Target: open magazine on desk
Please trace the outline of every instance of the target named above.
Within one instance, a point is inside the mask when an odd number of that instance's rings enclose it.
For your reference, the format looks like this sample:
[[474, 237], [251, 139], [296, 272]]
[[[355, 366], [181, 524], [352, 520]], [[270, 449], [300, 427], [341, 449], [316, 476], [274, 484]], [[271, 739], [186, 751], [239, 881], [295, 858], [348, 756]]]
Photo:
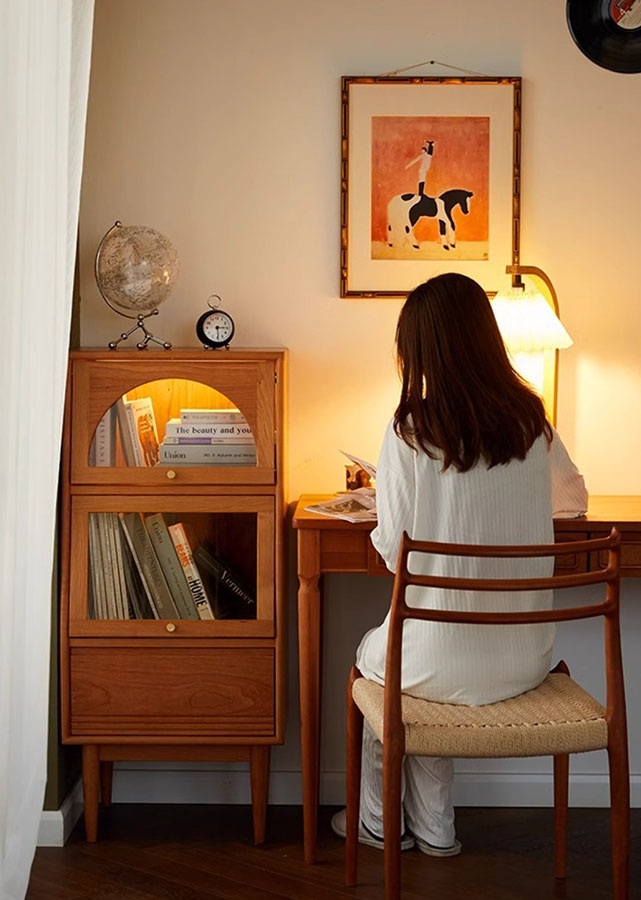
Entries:
[[[377, 521], [376, 502], [376, 493], [373, 487], [363, 487], [353, 490], [344, 492], [329, 500], [324, 501], [305, 507], [306, 511], [341, 519], [352, 523]], [[372, 464], [348, 453], [341, 451], [353, 464], [362, 468], [372, 479], [376, 479], [376, 467]]]

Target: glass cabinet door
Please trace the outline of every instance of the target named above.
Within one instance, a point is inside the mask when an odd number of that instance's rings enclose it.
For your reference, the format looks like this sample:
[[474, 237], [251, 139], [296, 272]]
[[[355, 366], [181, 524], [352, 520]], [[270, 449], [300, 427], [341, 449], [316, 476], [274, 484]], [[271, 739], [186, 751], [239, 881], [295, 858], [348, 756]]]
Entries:
[[272, 497], [226, 496], [221, 497], [101, 496], [80, 495], [72, 498], [71, 551], [75, 575], [71, 587], [69, 623], [69, 636], [168, 637], [271, 637], [274, 633], [274, 501]]
[[123, 360], [74, 361], [72, 382], [73, 410], [71, 481], [77, 484], [115, 484], [166, 485], [172, 491], [189, 484], [275, 484], [275, 450], [274, 367], [270, 361], [214, 362], [187, 360], [164, 361], [160, 359], [130, 362]]

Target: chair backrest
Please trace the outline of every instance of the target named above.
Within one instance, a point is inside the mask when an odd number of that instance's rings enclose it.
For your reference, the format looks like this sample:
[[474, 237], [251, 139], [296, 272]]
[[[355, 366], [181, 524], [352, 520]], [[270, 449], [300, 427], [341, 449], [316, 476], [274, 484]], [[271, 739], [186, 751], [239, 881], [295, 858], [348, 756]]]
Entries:
[[[468, 545], [413, 540], [404, 532], [399, 551], [391, 606], [385, 677], [385, 733], [390, 728], [390, 735], [401, 726], [402, 631], [405, 620], [412, 619], [460, 624], [523, 625], [566, 621], [601, 616], [605, 618], [606, 716], [609, 727], [625, 729], [625, 706], [619, 623], [620, 535], [614, 527], [608, 537], [591, 540], [543, 545], [516, 545], [512, 546]], [[480, 592], [556, 590], [593, 584], [605, 584], [605, 601], [586, 606], [524, 611], [483, 612], [411, 607], [406, 603], [406, 591], [409, 586]], [[464, 557], [515, 558], [555, 557], [567, 554], [588, 554], [588, 559], [597, 559], [596, 551], [608, 550], [608, 559], [606, 568], [578, 574], [523, 578], [477, 578], [411, 573], [407, 565], [410, 553]]]

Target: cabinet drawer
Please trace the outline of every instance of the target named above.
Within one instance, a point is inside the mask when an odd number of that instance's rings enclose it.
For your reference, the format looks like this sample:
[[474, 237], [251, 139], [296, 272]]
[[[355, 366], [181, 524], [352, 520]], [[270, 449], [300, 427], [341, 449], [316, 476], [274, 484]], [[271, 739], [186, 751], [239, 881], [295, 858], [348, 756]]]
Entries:
[[274, 651], [270, 648], [142, 648], [73, 648], [70, 655], [71, 693], [71, 735], [140, 735], [245, 736], [274, 734]]

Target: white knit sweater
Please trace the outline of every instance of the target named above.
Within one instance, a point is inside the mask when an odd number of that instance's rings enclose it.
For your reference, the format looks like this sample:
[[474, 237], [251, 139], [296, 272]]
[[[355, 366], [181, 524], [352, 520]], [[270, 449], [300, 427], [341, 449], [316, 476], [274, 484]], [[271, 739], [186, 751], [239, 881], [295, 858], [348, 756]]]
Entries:
[[[556, 431], [550, 445], [543, 434], [535, 441], [526, 458], [488, 469], [482, 462], [463, 474], [451, 467], [443, 473], [441, 461], [412, 450], [395, 434], [391, 422], [385, 433], [377, 471], [378, 523], [371, 540], [392, 573], [395, 569], [401, 536], [404, 529], [413, 539], [473, 544], [540, 544], [554, 542], [552, 515], [577, 516], [587, 511], [587, 496], [584, 482]], [[404, 692], [433, 701], [478, 705], [511, 697], [537, 686], [549, 672], [554, 634], [554, 625], [499, 626], [457, 625], [409, 620], [404, 624], [402, 682]], [[479, 559], [411, 554], [409, 562], [410, 571], [476, 577], [532, 577], [552, 574], [553, 559]], [[551, 607], [551, 592], [478, 593], [411, 587], [406, 594], [409, 605], [464, 610], [520, 610]], [[389, 613], [382, 624], [365, 635], [358, 649], [356, 664], [365, 676], [383, 684]]]

